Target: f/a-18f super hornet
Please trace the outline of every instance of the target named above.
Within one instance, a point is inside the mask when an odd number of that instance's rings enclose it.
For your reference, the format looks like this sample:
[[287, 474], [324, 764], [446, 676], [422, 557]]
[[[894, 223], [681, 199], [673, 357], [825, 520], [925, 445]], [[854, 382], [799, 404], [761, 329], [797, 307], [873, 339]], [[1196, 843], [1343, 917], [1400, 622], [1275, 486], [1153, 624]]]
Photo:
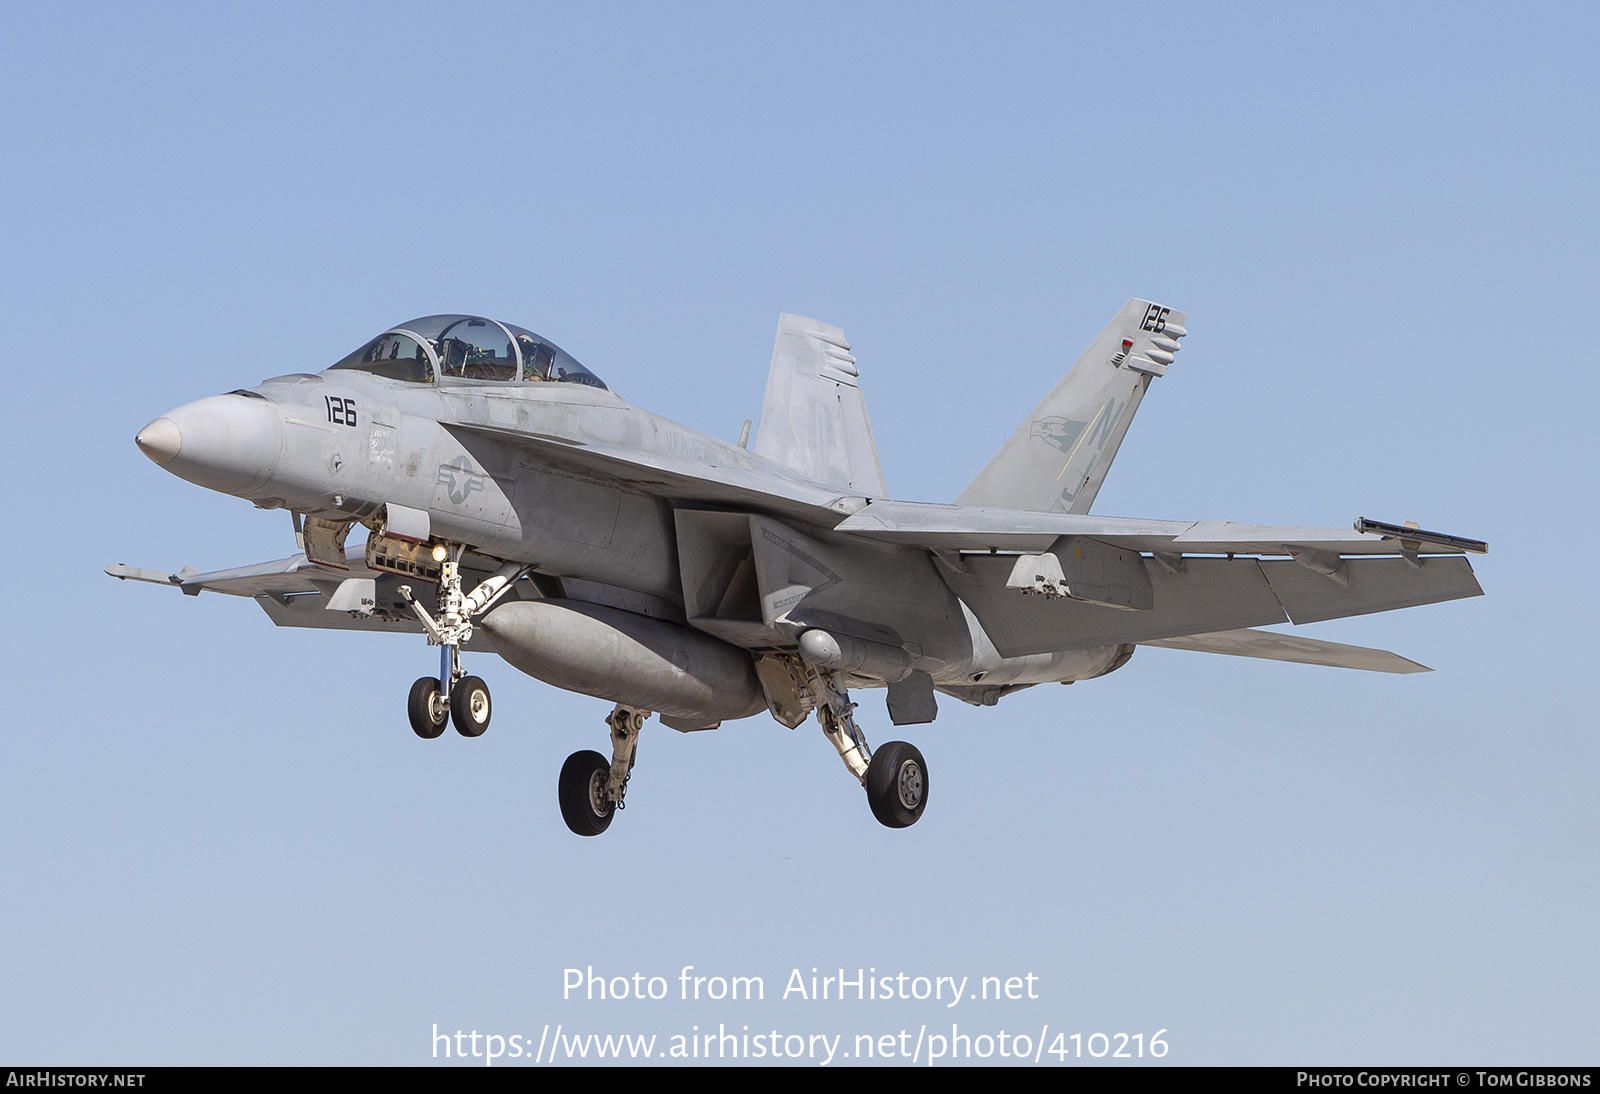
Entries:
[[[1427, 671], [1392, 653], [1259, 630], [1481, 595], [1465, 553], [1487, 551], [1482, 541], [1358, 518], [1352, 530], [1094, 516], [1089, 510], [1146, 391], [1173, 363], [1185, 333], [1185, 314], [1137, 298], [1126, 304], [951, 505], [889, 499], [849, 342], [838, 327], [790, 314], [780, 318], [757, 435], [732, 445], [632, 406], [550, 340], [512, 324], [474, 316], [432, 315], [393, 327], [321, 373], [295, 373], [186, 404], [143, 427], [135, 442], [152, 461], [185, 480], [291, 514], [300, 551], [284, 559], [210, 573], [107, 567], [113, 576], [254, 598], [276, 625], [420, 633], [440, 649], [438, 672], [415, 682], [406, 705], [416, 735], [436, 739], [450, 722], [469, 738], [490, 725], [490, 688], [462, 668], [461, 651], [486, 648], [543, 682], [609, 701], [610, 755], [575, 752], [560, 771], [558, 800], [569, 828], [583, 836], [604, 832], [624, 798], [643, 723], [653, 713], [677, 731], [705, 730], [764, 711], [792, 729], [812, 713], [883, 825], [904, 828], [919, 819], [928, 797], [928, 768], [918, 748], [899, 740], [871, 749], [854, 713], [851, 689], [886, 688], [889, 721], [898, 726], [933, 721], [937, 692], [982, 707], [1036, 683], [1090, 680], [1125, 666], [1139, 644], [1388, 672]], [[354, 524], [368, 529], [364, 545], [346, 545]]]

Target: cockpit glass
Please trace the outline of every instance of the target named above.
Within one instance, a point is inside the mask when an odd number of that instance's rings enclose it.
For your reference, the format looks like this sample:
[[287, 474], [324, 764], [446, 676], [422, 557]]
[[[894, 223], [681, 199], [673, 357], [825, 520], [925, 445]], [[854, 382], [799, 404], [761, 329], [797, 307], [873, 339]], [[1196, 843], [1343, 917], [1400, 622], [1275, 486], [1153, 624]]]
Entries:
[[432, 364], [426, 351], [416, 340], [404, 334], [392, 331], [378, 337], [334, 365], [333, 369], [355, 369], [398, 380], [417, 383], [431, 383], [434, 379]]
[[444, 375], [479, 380], [514, 380], [517, 372], [516, 350], [512, 346], [506, 330], [492, 320], [464, 316], [443, 329], [435, 342], [441, 361], [441, 370]]
[[432, 344], [436, 344], [440, 333], [448, 327], [464, 319], [473, 318], [459, 314], [437, 314], [414, 319], [398, 325], [398, 329], [407, 330], [427, 340]]
[[601, 380], [564, 351], [539, 335], [518, 326], [507, 324], [506, 327], [515, 337], [522, 356], [522, 379], [526, 381], [545, 381], [577, 383], [600, 388], [607, 387]]
[[356, 369], [407, 382], [430, 383], [435, 381], [435, 364], [439, 376], [471, 380], [577, 383], [606, 390], [607, 385], [554, 343], [524, 328], [481, 317], [457, 314], [440, 314], [413, 319], [392, 329], [332, 366], [337, 369]]

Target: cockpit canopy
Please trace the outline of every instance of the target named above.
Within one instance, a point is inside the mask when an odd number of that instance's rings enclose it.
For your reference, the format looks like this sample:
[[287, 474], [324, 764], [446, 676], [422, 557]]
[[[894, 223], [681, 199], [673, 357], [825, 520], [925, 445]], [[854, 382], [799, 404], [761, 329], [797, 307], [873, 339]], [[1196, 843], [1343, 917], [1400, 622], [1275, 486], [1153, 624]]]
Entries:
[[428, 316], [397, 325], [335, 364], [332, 369], [355, 369], [406, 382], [433, 383], [439, 377], [487, 381], [570, 382], [606, 389], [605, 383], [550, 341], [523, 328], [480, 317], [454, 314]]

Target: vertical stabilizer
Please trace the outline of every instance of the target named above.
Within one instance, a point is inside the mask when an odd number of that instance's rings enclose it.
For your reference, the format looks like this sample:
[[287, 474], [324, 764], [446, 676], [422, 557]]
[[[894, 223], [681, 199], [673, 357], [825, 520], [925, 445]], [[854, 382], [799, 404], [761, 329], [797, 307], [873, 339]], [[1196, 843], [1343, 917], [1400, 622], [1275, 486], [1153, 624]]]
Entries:
[[955, 502], [963, 505], [1087, 514], [1151, 380], [1164, 374], [1185, 334], [1186, 315], [1145, 300], [1130, 299]]
[[785, 465], [811, 480], [870, 498], [883, 498], [887, 492], [850, 345], [841, 329], [809, 318], [786, 314], [780, 317], [757, 435], [751, 451]]

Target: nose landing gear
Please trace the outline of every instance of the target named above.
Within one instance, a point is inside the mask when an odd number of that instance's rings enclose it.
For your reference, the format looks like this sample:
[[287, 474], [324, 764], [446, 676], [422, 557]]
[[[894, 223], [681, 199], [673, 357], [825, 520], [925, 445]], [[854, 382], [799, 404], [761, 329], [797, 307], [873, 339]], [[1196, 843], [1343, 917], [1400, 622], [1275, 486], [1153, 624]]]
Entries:
[[530, 567], [515, 563], [506, 563], [475, 587], [471, 594], [463, 594], [460, 567], [464, 546], [443, 547], [434, 548], [448, 555], [440, 560], [440, 614], [437, 620], [413, 596], [410, 585], [399, 586], [399, 594], [416, 615], [428, 634], [428, 642], [441, 648], [440, 672], [437, 678], [425, 677], [414, 682], [408, 700], [408, 715], [413, 731], [426, 740], [440, 736], [448, 719], [462, 736], [479, 737], [488, 729], [492, 710], [489, 688], [482, 679], [465, 673], [460, 664], [460, 647], [472, 637], [472, 619], [494, 605]]

